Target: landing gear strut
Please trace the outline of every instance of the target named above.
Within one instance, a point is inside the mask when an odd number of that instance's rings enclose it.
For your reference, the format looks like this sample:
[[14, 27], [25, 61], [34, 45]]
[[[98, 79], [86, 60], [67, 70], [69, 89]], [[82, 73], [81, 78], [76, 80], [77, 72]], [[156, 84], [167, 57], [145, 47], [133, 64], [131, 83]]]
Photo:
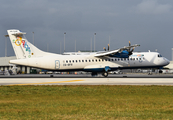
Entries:
[[97, 72], [93, 72], [92, 71], [91, 76], [95, 77], [93, 76], [97, 76]]
[[55, 77], [52, 75], [50, 75], [50, 77]]
[[102, 76], [107, 77], [108, 76], [108, 72], [104, 72], [103, 74], [102, 72]]

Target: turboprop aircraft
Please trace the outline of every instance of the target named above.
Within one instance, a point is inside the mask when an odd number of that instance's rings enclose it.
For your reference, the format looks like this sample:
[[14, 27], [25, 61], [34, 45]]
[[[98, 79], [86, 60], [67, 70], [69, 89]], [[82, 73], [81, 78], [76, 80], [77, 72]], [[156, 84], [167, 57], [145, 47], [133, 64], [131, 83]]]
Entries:
[[58, 71], [82, 71], [91, 72], [92, 76], [96, 75], [101, 72], [104, 77], [107, 77], [109, 71], [113, 71], [119, 69], [123, 69], [144, 68], [159, 68], [169, 64], [169, 60], [168, 60], [160, 55], [159, 53], [155, 52], [133, 52], [134, 48], [140, 46], [136, 44], [132, 46], [129, 42], [129, 46], [120, 48], [120, 49], [109, 51], [96, 52], [92, 52], [87, 54], [80, 54], [76, 53], [68, 55], [68, 54], [65, 55], [46, 52], [42, 51], [29, 42], [24, 36], [26, 33], [20, 31], [15, 29], [10, 29], [12, 30], [7, 30], [11, 43], [17, 58], [16, 60], [10, 60], [9, 63], [12, 64], [28, 66], [45, 69], [47, 70]]

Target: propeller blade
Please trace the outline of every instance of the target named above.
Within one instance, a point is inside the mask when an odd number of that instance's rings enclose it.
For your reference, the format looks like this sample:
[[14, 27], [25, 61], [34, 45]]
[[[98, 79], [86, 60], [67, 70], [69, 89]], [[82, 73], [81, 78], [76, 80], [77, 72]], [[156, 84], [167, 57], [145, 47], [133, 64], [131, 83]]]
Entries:
[[131, 46], [131, 42], [129, 40], [129, 46]]
[[135, 48], [133, 47], [132, 53], [133, 52]]
[[132, 55], [135, 48], [133, 48], [129, 53], [129, 55]]
[[134, 48], [129, 52], [133, 52], [135, 48]]

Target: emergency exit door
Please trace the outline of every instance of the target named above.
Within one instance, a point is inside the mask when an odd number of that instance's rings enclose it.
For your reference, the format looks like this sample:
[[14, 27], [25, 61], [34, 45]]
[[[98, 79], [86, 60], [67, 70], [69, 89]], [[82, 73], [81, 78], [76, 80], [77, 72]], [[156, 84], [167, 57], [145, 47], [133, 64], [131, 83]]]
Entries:
[[60, 67], [60, 62], [61, 61], [57, 60], [55, 62], [55, 69], [59, 69]]

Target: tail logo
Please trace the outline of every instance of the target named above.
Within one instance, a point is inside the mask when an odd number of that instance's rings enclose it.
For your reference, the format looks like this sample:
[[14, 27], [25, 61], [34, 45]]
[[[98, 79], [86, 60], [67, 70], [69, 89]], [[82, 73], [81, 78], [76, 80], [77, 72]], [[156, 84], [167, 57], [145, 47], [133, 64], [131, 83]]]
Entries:
[[26, 50], [27, 52], [28, 50], [29, 54], [31, 54], [31, 50], [26, 41], [23, 40], [22, 42], [23, 46]]
[[29, 57], [30, 59], [31, 55], [31, 50], [26, 41], [21, 39], [23, 38], [21, 37], [17, 37], [17, 39], [15, 40], [13, 40], [17, 46], [20, 46], [22, 43], [22, 47], [26, 49], [25, 50], [29, 52], [28, 58]]
[[22, 42], [22, 37], [17, 37], [16, 41], [15, 39], [15, 44], [18, 46], [20, 46]]

